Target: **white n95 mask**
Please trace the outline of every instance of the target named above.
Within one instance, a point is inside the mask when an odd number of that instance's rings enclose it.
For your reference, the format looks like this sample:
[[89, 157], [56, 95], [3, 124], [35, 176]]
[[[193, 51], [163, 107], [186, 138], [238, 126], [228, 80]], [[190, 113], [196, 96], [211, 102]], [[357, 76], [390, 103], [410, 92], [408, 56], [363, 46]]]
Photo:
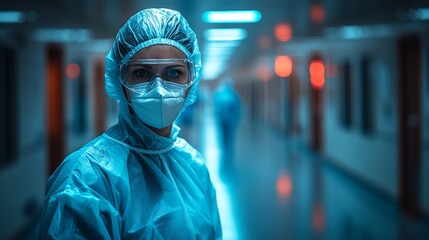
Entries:
[[[167, 90], [163, 85], [163, 80], [159, 78], [152, 81], [153, 85], [147, 89], [148, 88], [147, 84], [136, 84], [130, 91], [131, 102], [130, 104], [141, 121], [150, 126], [159, 129], [165, 128], [173, 123], [182, 109], [184, 102], [184, 94], [177, 94], [177, 92]], [[139, 91], [140, 87], [146, 89], [145, 91]]]

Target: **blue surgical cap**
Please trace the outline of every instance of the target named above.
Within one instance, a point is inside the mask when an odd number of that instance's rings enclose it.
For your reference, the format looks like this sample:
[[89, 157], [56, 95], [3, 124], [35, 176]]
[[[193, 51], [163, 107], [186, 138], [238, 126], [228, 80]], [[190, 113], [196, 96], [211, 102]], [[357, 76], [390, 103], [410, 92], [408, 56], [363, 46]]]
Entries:
[[196, 94], [201, 74], [201, 58], [196, 35], [190, 27], [187, 21], [179, 12], [170, 9], [152, 8], [140, 11], [131, 17], [119, 31], [113, 44], [112, 48], [106, 57], [105, 87], [108, 95], [121, 103], [126, 103], [126, 100], [119, 77], [119, 65], [123, 62], [127, 61], [140, 50], [153, 45], [157, 45], [161, 44], [174, 46], [183, 52], [189, 60], [193, 62], [195, 66], [195, 80], [191, 88], [185, 101], [185, 107], [190, 105], [196, 100], [197, 94]]

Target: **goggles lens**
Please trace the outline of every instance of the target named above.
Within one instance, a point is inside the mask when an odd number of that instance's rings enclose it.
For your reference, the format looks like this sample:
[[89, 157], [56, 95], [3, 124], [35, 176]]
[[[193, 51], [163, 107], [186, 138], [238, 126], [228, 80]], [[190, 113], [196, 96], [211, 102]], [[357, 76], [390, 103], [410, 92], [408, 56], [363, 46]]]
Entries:
[[192, 62], [187, 59], [135, 59], [137, 60], [132, 60], [120, 65], [120, 79], [123, 85], [128, 88], [133, 89], [138, 85], [140, 90], [142, 85], [146, 85], [149, 87], [155, 79], [160, 78], [165, 86], [170, 90], [174, 90], [180, 88], [188, 88], [193, 83], [195, 75], [195, 68]]

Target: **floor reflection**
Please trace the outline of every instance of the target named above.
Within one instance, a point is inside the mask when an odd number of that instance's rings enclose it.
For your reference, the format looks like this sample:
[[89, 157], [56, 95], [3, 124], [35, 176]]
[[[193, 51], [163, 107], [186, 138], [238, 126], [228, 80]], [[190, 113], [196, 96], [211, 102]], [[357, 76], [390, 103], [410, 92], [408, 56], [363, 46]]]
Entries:
[[217, 197], [220, 216], [221, 217], [223, 234], [224, 239], [239, 239], [237, 230], [235, 225], [235, 221], [229, 193], [227, 186], [227, 182], [222, 181], [221, 163], [220, 165], [221, 153], [222, 149], [219, 148], [218, 136], [213, 117], [211, 108], [204, 108], [204, 116], [210, 116], [205, 118], [202, 122], [202, 129], [205, 143], [202, 151], [206, 159], [213, 183], [215, 186], [217, 193]]
[[395, 202], [335, 167], [297, 140], [290, 139], [263, 124], [244, 119], [239, 127], [235, 149], [235, 158], [228, 164], [235, 165], [235, 171], [225, 176], [220, 169], [220, 157], [222, 149], [218, 145], [217, 132], [210, 101], [201, 106], [200, 119], [193, 132], [198, 134], [199, 142], [199, 149], [205, 157], [212, 179], [217, 190], [218, 203], [223, 227], [224, 239], [391, 239], [429, 239], [429, 223], [423, 220], [413, 221], [401, 215]]

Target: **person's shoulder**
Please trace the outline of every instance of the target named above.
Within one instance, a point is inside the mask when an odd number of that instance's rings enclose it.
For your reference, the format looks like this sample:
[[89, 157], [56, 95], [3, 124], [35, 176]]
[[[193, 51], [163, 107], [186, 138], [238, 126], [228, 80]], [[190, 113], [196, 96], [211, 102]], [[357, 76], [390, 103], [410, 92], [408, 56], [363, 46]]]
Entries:
[[200, 152], [188, 143], [185, 139], [179, 138], [178, 138], [176, 142], [176, 149], [180, 152], [180, 156], [181, 154], [183, 160], [187, 161], [191, 166], [195, 165], [197, 167], [205, 167], [205, 163], [204, 158]]
[[189, 176], [196, 181], [204, 185], [202, 186], [207, 186], [207, 184], [211, 184], [210, 175], [206, 162], [202, 154], [196, 149], [189, 144], [186, 140], [179, 138], [176, 143], [176, 157], [182, 159], [180, 160], [188, 165], [192, 170], [188, 172]]
[[106, 180], [114, 187], [119, 178], [123, 176], [126, 168], [127, 155], [119, 145], [101, 136], [99, 136], [82, 147], [68, 155], [51, 176], [48, 181], [47, 190], [47, 196], [52, 195], [67, 189], [80, 188], [86, 188], [98, 191], [104, 191], [103, 188], [110, 186], [104, 186]]
[[76, 161], [79, 165], [84, 164], [89, 164], [93, 167], [97, 166], [104, 171], [113, 171], [117, 170], [126, 166], [126, 162], [128, 154], [128, 150], [126, 148], [119, 144], [106, 138], [101, 135], [88, 143], [78, 150], [69, 155], [66, 160], [72, 161]]

